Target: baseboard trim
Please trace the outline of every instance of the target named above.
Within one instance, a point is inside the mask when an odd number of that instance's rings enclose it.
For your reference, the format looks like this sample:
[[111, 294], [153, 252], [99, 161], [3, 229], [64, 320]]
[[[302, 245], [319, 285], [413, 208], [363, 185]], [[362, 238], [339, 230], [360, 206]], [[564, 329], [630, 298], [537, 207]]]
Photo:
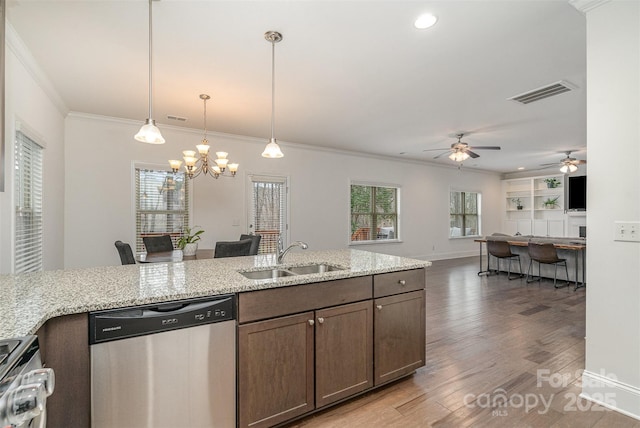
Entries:
[[633, 386], [605, 376], [584, 370], [582, 376], [582, 391], [580, 397], [598, 404], [609, 409], [616, 411], [632, 418], [640, 420], [640, 388]]

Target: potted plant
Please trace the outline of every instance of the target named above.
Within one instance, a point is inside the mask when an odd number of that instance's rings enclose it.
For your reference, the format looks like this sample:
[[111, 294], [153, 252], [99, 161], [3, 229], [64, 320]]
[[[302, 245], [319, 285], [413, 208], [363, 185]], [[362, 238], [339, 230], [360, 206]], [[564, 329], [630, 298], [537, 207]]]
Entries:
[[517, 210], [522, 210], [523, 208], [523, 206], [520, 198], [513, 198], [512, 200], [516, 205]]
[[559, 196], [554, 197], [556, 198], [552, 198], [550, 197], [543, 201], [543, 204], [546, 209], [552, 209], [557, 207], [558, 206], [558, 202]]
[[196, 253], [198, 245], [197, 241], [201, 239], [200, 235], [205, 232], [202, 229], [198, 230], [195, 229], [200, 227], [195, 225], [194, 228], [185, 227], [183, 232], [176, 242], [179, 249], [183, 251], [183, 256], [192, 256]]
[[547, 188], [557, 188], [561, 183], [559, 180], [554, 177], [550, 178], [543, 179], [545, 180], [543, 181], [547, 184]]

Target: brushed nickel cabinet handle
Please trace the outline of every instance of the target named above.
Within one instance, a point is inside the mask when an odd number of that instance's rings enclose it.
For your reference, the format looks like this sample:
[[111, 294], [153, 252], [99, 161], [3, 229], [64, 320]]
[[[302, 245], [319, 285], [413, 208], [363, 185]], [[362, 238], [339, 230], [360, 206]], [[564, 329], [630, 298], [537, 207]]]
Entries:
[[320, 324], [324, 323], [324, 318], [320, 317], [319, 316], [318, 321]]
[[406, 285], [406, 281], [404, 280], [399, 280], [398, 283], [403, 286]]
[[308, 321], [308, 322], [310, 326], [313, 326], [315, 322], [313, 322], [315, 321], [311, 319], [309, 320]]
[[382, 305], [378, 305], [376, 306], [378, 310], [382, 310], [383, 306]]

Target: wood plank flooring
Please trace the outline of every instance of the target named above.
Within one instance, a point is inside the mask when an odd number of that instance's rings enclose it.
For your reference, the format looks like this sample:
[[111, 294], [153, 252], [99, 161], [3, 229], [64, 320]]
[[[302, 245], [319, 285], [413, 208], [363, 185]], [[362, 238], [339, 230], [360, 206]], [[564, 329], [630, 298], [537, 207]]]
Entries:
[[381, 389], [350, 400], [338, 406], [289, 424], [287, 428], [342, 427], [356, 428], [385, 427], [595, 427], [640, 427], [640, 421], [606, 409], [578, 397], [581, 390], [581, 372], [584, 367], [585, 305], [586, 288], [573, 291], [573, 286], [554, 289], [552, 279], [526, 285], [524, 279], [507, 280], [505, 274], [478, 277], [478, 257], [437, 261], [427, 271], [427, 320], [426, 365], [413, 375]]

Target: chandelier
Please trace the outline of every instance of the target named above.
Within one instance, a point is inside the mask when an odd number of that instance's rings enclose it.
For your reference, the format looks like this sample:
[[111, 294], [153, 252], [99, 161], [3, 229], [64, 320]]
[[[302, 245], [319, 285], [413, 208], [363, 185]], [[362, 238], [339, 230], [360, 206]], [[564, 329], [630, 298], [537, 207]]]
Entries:
[[[237, 163], [229, 163], [229, 159], [227, 159], [228, 153], [220, 151], [216, 153], [217, 158], [213, 161], [209, 155], [210, 146], [207, 139], [207, 130], [206, 121], [207, 117], [206, 110], [206, 103], [211, 97], [206, 94], [202, 94], [198, 97], [203, 100], [204, 106], [204, 136], [202, 142], [196, 146], [199, 155], [196, 155], [196, 151], [190, 150], [183, 151], [183, 156], [185, 167], [187, 177], [191, 179], [196, 177], [201, 174], [208, 175], [208, 174], [217, 179], [220, 175], [227, 176], [224, 172], [228, 171], [231, 177], [235, 177], [239, 166]], [[178, 160], [168, 160], [173, 172], [177, 173], [182, 165], [182, 161]]]

